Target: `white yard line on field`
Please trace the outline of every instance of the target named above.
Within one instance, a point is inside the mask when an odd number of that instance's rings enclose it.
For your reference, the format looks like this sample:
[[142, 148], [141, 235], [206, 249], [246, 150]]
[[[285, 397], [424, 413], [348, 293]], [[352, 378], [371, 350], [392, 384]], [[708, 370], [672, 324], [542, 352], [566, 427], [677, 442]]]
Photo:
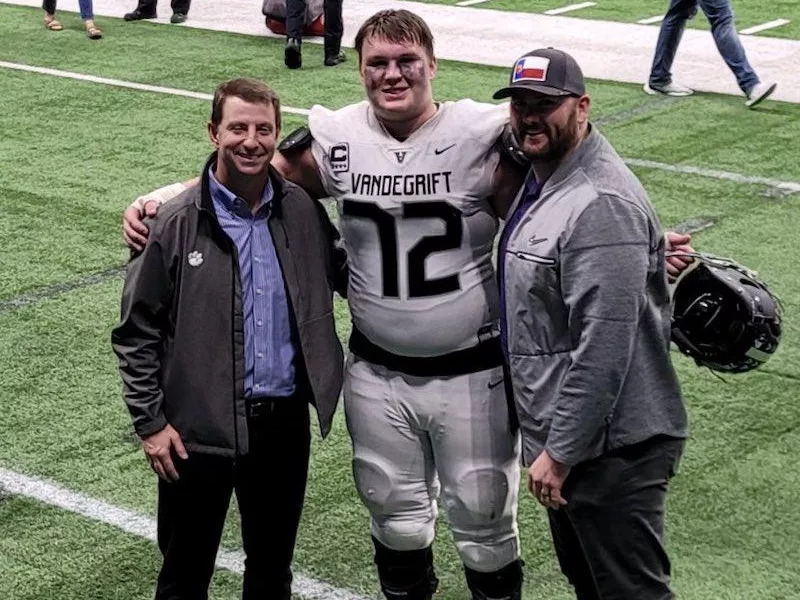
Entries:
[[647, 25], [661, 22], [664, 18], [664, 14], [642, 19], [637, 21], [638, 24], [643, 24]]
[[456, 3], [456, 6], [465, 7], [471, 6], [484, 3], [489, 1], [491, 0], [464, 0]]
[[[166, 94], [205, 100], [213, 100], [213, 95], [211, 94], [145, 84], [66, 71], [54, 69], [0, 61], [0, 67], [16, 70], [37, 73], [107, 85], [149, 92]], [[283, 112], [302, 115], [309, 115], [309, 110], [286, 107], [282, 107]]]
[[[0, 490], [18, 496], [23, 496], [115, 527], [131, 534], [156, 542], [156, 522], [148, 517], [61, 487], [43, 480], [0, 468]], [[293, 583], [293, 593], [309, 600], [369, 600], [369, 598], [341, 589], [296, 573]], [[243, 570], [244, 554], [239, 552], [219, 550], [216, 562], [217, 567], [241, 574]]]
[[754, 185], [763, 185], [790, 193], [800, 192], [800, 182], [789, 182], [763, 177], [746, 175], [718, 170], [710, 169], [688, 165], [673, 165], [647, 160], [632, 158], [624, 158], [625, 163], [631, 166], [661, 170], [684, 174], [688, 174], [717, 179], [730, 181], [741, 184]]
[[598, 3], [595, 2], [583, 2], [581, 3], [569, 5], [554, 9], [544, 11], [544, 14], [549, 15], [558, 15], [594, 6]]
[[790, 20], [781, 18], [767, 22], [741, 30], [739, 33], [745, 35], [749, 35], [788, 24]]
[[[686, 165], [673, 165], [647, 160], [626, 157], [625, 161], [629, 165], [694, 175], [746, 184], [757, 184], [764, 185], [791, 193], [800, 192], [800, 182], [784, 181]], [[0, 68], [5, 68], [61, 77], [83, 81], [150, 92], [168, 94], [210, 101], [213, 97], [209, 94], [159, 86], [155, 86], [53, 69], [0, 61]], [[301, 115], [309, 115], [309, 109], [282, 106], [281, 110], [286, 113]]]

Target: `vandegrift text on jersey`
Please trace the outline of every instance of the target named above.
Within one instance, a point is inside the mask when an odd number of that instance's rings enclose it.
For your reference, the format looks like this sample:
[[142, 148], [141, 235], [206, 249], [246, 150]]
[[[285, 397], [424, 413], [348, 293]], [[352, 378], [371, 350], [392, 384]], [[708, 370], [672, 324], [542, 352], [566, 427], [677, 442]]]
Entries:
[[360, 195], [371, 196], [415, 196], [438, 195], [451, 192], [450, 178], [452, 171], [437, 172], [420, 174], [376, 175], [355, 173], [351, 174], [352, 193]]

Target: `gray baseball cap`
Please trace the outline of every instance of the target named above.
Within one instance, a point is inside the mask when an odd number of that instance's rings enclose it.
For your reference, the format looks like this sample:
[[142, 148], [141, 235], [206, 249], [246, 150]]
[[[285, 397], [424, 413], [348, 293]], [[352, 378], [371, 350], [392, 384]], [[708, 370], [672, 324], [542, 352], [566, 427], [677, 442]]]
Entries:
[[501, 99], [510, 97], [515, 90], [532, 90], [546, 95], [561, 96], [570, 95], [581, 96], [585, 94], [585, 83], [581, 69], [573, 57], [563, 51], [549, 47], [537, 49], [527, 53], [516, 60], [512, 68], [508, 86], [501, 89], [494, 93], [493, 99]]

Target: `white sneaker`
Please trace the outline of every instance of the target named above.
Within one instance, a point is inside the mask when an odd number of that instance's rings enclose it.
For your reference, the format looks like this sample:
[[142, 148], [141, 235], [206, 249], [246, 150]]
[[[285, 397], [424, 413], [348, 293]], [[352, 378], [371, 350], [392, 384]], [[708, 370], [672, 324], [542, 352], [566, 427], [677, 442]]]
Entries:
[[648, 83], [644, 84], [643, 88], [646, 93], [653, 95], [658, 95], [658, 94], [676, 97], [683, 97], [692, 95], [695, 91], [692, 89], [673, 82], [667, 84], [654, 86]]
[[753, 87], [747, 95], [747, 99], [745, 103], [747, 107], [752, 108], [770, 96], [775, 90], [777, 86], [777, 83], [773, 82], [768, 83], [760, 82]]

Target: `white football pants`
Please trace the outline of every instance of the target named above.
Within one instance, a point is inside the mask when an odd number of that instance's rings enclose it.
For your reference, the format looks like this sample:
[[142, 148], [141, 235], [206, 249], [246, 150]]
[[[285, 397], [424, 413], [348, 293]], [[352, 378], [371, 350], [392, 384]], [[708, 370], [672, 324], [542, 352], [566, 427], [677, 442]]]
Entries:
[[372, 535], [386, 546], [399, 551], [422, 549], [432, 544], [440, 488], [453, 537], [464, 566], [480, 572], [493, 572], [519, 558], [519, 544], [516, 517], [520, 475], [519, 458], [519, 435], [511, 432], [501, 367], [465, 375], [437, 378], [409, 376], [356, 358], [350, 353], [347, 363], [344, 390], [345, 413], [354, 451], [353, 472], [359, 495], [372, 515]]

